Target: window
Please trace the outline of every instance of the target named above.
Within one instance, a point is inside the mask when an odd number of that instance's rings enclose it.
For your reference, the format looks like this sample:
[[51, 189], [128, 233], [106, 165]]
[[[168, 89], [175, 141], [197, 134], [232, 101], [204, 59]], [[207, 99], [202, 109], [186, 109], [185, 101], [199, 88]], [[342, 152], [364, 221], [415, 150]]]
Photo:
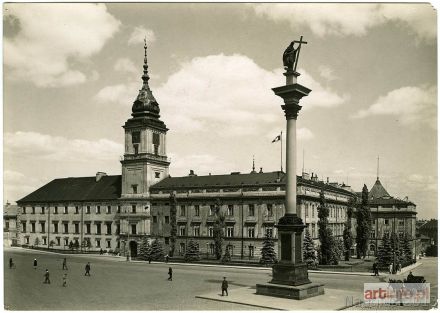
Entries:
[[106, 223], [106, 233], [107, 235], [111, 235], [111, 226], [112, 226], [111, 222], [107, 222], [109, 223]]
[[308, 217], [309, 215], [309, 205], [307, 204], [305, 204], [305, 217]]
[[91, 234], [91, 224], [89, 223], [84, 224], [86, 225], [86, 234]]
[[132, 192], [133, 194], [137, 194], [138, 193], [138, 189], [136, 188], [139, 186], [135, 185], [132, 185]]
[[179, 254], [182, 255], [185, 253], [185, 243], [180, 243], [179, 248]]
[[101, 234], [101, 223], [96, 223], [96, 234]]
[[254, 246], [250, 245], [249, 248], [249, 257], [254, 257]]
[[210, 205], [210, 209], [209, 214], [210, 216], [215, 215], [215, 206], [214, 205]]
[[74, 223], [75, 233], [75, 234], [79, 234], [79, 223]]
[[273, 228], [271, 227], [266, 227], [266, 233], [269, 238], [272, 238], [273, 236]]
[[372, 225], [375, 225], [376, 224], [376, 220], [374, 219], [372, 219]]
[[158, 145], [154, 145], [154, 154], [157, 155], [158, 155]]
[[312, 236], [311, 234], [312, 238], [315, 238], [315, 224], [312, 224]]
[[69, 242], [68, 243], [68, 238], [64, 238], [64, 246], [68, 246]]
[[87, 206], [86, 209], [86, 214], [90, 214], [90, 206]]
[[166, 245], [170, 244], [169, 243], [169, 237], [165, 237], [164, 240]]
[[375, 238], [375, 231], [370, 231], [370, 239]]
[[140, 132], [138, 131], [134, 131], [136, 132], [132, 132], [132, 143], [135, 144], [139, 144], [140, 142]]
[[267, 213], [269, 217], [273, 216], [273, 205], [271, 204], [267, 204]]
[[180, 208], [180, 216], [186, 216], [186, 210], [185, 205], [181, 205]]
[[121, 207], [119, 204], [117, 208], [117, 213], [121, 213]]
[[132, 205], [132, 213], [136, 213], [136, 205]]
[[5, 231], [8, 231], [9, 229], [9, 222], [7, 221], [6, 220]]
[[68, 214], [68, 208], [66, 205], [64, 208], [63, 214]]
[[43, 239], [43, 245], [47, 245], [47, 238], [45, 237], [41, 238]]
[[41, 227], [41, 233], [45, 233], [45, 222], [42, 222], [40, 223]]
[[234, 214], [234, 209], [233, 205], [228, 205], [227, 214], [229, 216], [233, 216]]
[[75, 214], [79, 214], [79, 206], [75, 206]]
[[213, 237], [214, 236], [213, 231], [213, 226], [209, 226], [208, 229], [208, 235], [209, 237]]
[[58, 222], [54, 222], [53, 224], [54, 228], [54, 233], [58, 233]]
[[200, 226], [194, 226], [193, 229], [193, 235], [197, 237], [200, 236]]
[[54, 214], [58, 214], [58, 208], [56, 205], [54, 208]]
[[314, 217], [315, 208], [313, 204], [311, 207], [312, 217]]
[[384, 219], [384, 223], [385, 225], [389, 225], [389, 219]]
[[398, 224], [400, 226], [404, 226], [404, 220], [403, 219], [399, 219]]
[[136, 230], [137, 225], [136, 224], [132, 224], [131, 227], [131, 234], [137, 234], [137, 228]]
[[107, 206], [107, 209], [106, 214], [111, 214], [111, 206]]
[[22, 222], [21, 225], [22, 223], [22, 232], [24, 232], [25, 234], [26, 230], [26, 222]]
[[170, 223], [170, 219], [169, 216], [165, 216], [164, 219], [165, 217], [165, 224], [169, 224]]
[[186, 234], [186, 227], [184, 226], [180, 226], [179, 229], [179, 236], [185, 236]]
[[158, 150], [160, 142], [160, 137], [158, 133], [153, 133], [153, 137], [154, 153], [156, 155], [158, 155]]
[[22, 214], [26, 214], [26, 207], [22, 207]]
[[32, 207], [32, 214], [35, 214], [35, 207]]
[[96, 214], [100, 214], [101, 213], [100, 206], [97, 206], [96, 209]]
[[120, 223], [116, 224], [116, 234], [119, 235], [120, 233], [120, 224], [118, 224]]
[[106, 243], [107, 241], [107, 248], [111, 248], [111, 240], [107, 240]]
[[160, 178], [160, 172], [155, 172], [155, 178]]
[[59, 246], [61, 245], [61, 238], [60, 237], [56, 237], [56, 245]]
[[134, 144], [133, 146], [134, 150], [134, 154], [137, 155], [138, 154], [138, 150], [139, 148], [138, 144]]
[[249, 211], [248, 215], [250, 216], [254, 216], [255, 214], [255, 209], [254, 204], [249, 204], [249, 209], [248, 213]]
[[157, 216], [153, 216], [153, 223], [157, 223]]
[[41, 214], [45, 214], [45, 207], [42, 206], [41, 209]]
[[36, 232], [35, 227], [35, 222], [31, 222], [31, 232], [34, 233]]
[[255, 228], [253, 227], [248, 227], [248, 238], [254, 238], [255, 236]]
[[234, 237], [234, 226], [227, 226], [226, 229], [226, 237]]
[[68, 232], [68, 223], [63, 223], [64, 231], [65, 234], [69, 233]]
[[97, 248], [101, 247], [101, 240], [100, 239], [96, 239], [96, 247], [99, 247]]
[[195, 213], [193, 214], [196, 216], [200, 216], [200, 209], [199, 205], [195, 205], [194, 208]]
[[26, 237], [25, 239], [25, 243], [28, 244], [29, 244], [29, 237]]

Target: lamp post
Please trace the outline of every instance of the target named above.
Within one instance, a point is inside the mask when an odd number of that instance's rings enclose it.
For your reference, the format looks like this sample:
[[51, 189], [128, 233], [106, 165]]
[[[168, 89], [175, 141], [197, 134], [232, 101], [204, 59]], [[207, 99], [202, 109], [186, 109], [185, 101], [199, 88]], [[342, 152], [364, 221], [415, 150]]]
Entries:
[[127, 217], [127, 245], [126, 243], [127, 251], [127, 261], [131, 262], [131, 258], [130, 241], [130, 222], [129, 218], [130, 214], [129, 209], [126, 209]]

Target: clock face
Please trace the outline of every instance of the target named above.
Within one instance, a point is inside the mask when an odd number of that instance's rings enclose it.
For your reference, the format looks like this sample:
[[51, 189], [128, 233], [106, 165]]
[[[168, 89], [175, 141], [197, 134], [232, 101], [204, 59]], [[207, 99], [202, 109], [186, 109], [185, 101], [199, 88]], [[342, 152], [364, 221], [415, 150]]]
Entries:
[[132, 143], [140, 143], [140, 132], [138, 131], [134, 132], [132, 134]]

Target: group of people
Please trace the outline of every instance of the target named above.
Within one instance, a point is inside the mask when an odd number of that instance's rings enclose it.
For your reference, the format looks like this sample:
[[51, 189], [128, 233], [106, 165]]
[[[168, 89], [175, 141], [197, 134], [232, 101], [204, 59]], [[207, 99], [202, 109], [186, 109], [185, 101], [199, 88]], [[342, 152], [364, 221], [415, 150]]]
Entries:
[[[50, 278], [50, 273], [48, 269], [46, 269], [44, 275], [44, 284], [49, 284], [51, 283]], [[91, 266], [89, 261], [85, 266], [85, 276], [91, 276], [90, 274]], [[62, 278], [63, 280], [62, 286], [65, 287], [67, 286], [67, 273], [64, 273]], [[63, 258], [62, 266], [62, 270], [68, 270], [67, 263], [67, 259]], [[13, 260], [11, 256], [9, 259], [9, 268], [11, 269], [16, 267], [15, 262], [14, 264]], [[33, 266], [34, 270], [36, 270], [38, 266], [38, 262], [36, 258], [34, 258], [33, 262]]]
[[[374, 262], [373, 265], [373, 272], [374, 276], [379, 276], [378, 262]], [[401, 263], [398, 263], [395, 268], [395, 272], [394, 273], [401, 272], [402, 267]], [[389, 274], [393, 274], [393, 264], [394, 263], [390, 263], [388, 268]]]

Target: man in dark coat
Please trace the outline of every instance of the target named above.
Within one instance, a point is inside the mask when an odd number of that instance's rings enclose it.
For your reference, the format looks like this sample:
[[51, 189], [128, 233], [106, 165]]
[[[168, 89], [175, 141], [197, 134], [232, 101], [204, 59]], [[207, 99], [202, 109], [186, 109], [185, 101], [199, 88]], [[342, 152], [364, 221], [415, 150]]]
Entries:
[[33, 262], [34, 269], [38, 268], [37, 267], [37, 259], [35, 258]]
[[171, 281], [172, 281], [172, 278], [173, 272], [171, 267], [169, 267], [168, 276], [169, 274], [168, 280]]
[[227, 282], [226, 277], [223, 277], [222, 285], [221, 287], [222, 291], [222, 295], [223, 297], [225, 292], [227, 297], [228, 295], [228, 280]]
[[14, 264], [12, 258], [10, 258], [9, 261], [9, 267], [10, 269], [13, 268]]
[[68, 270], [67, 265], [67, 261], [65, 257], [63, 260], [63, 268], [61, 269], [65, 270]]
[[46, 269], [46, 271], [44, 275], [45, 279], [44, 283], [50, 284], [50, 280], [49, 277], [50, 275], [48, 269]]
[[88, 262], [85, 267], [85, 276], [90, 276], [90, 268], [91, 270], [90, 262]]

